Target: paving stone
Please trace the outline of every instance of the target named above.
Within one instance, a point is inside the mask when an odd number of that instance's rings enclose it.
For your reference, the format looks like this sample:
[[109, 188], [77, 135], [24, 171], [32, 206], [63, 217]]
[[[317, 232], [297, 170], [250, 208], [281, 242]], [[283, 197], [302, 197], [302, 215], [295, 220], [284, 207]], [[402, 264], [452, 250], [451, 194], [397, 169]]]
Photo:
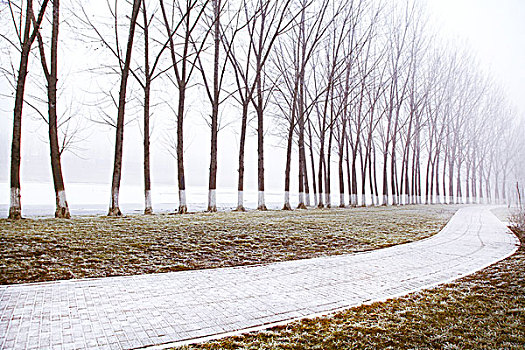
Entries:
[[145, 275], [64, 281], [44, 283], [0, 286], [0, 349], [20, 348], [107, 349], [128, 349], [213, 335], [293, 319], [399, 295], [448, 281], [483, 268], [512, 254], [517, 248], [518, 240], [486, 207], [476, 206], [460, 209], [440, 233], [425, 240], [368, 252], [276, 263], [260, 266], [227, 268]]

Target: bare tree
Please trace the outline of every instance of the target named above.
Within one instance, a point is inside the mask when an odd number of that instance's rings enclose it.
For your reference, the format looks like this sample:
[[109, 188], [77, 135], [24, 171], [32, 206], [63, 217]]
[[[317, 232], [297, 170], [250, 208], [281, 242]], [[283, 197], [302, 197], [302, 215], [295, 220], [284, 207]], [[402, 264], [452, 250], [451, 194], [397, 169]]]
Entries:
[[243, 38], [250, 35], [249, 28], [253, 28], [255, 22], [258, 15], [256, 9], [249, 6], [247, 0], [242, 0], [238, 9], [234, 11], [231, 17], [231, 25], [221, 29], [222, 33], [221, 38], [227, 59], [232, 66], [235, 80], [236, 91], [232, 95], [241, 106], [241, 126], [239, 142], [238, 167], [238, 196], [237, 211], [245, 211], [244, 204], [244, 177], [245, 167], [244, 163], [249, 109], [255, 87], [252, 76], [252, 51], [248, 38], [248, 43]]
[[[150, 159], [150, 107], [151, 85], [154, 71], [150, 67], [150, 47], [149, 30], [151, 19], [148, 18], [146, 1], [144, 0], [142, 2], [143, 25], [144, 37], [144, 76], [145, 80], [143, 85], [144, 95], [143, 138], [144, 159], [143, 163], [144, 177], [144, 185], [145, 205], [144, 214], [152, 214], [153, 210], [151, 196], [151, 182]], [[162, 50], [158, 57], [154, 65], [158, 62]]]
[[[178, 213], [183, 214], [187, 212], [186, 191], [186, 187], [184, 167], [184, 136], [183, 125], [185, 113], [185, 107], [188, 85], [194, 71], [198, 57], [203, 48], [204, 40], [199, 45], [192, 41], [192, 35], [200, 19], [204, 13], [208, 0], [201, 3], [199, 0], [186, 0], [182, 8], [178, 2], [173, 2], [171, 9], [171, 16], [168, 16], [164, 0], [160, 0], [164, 26], [168, 37], [170, 53], [174, 74], [174, 83], [178, 90], [178, 104], [176, 112], [177, 130], [177, 140], [176, 145], [177, 165], [179, 196], [179, 204]], [[174, 36], [175, 32], [182, 39], [182, 48], [181, 52], [176, 51]], [[182, 33], [179, 33], [179, 25], [175, 25], [173, 20], [176, 11], [183, 19], [180, 25]]]
[[108, 216], [121, 216], [122, 214], [119, 205], [119, 193], [122, 170], [123, 142], [124, 134], [124, 123], [126, 100], [127, 84], [130, 71], [131, 60], [133, 45], [135, 30], [136, 25], [141, 3], [141, 0], [134, 0], [129, 26], [129, 31], [124, 62], [121, 68], [121, 78], [118, 105], [118, 111], [116, 129], [115, 148], [113, 170], [110, 207], [108, 212]]
[[253, 25], [248, 24], [248, 30], [250, 37], [250, 48], [253, 53], [253, 64], [255, 68], [255, 76], [253, 81], [254, 93], [251, 100], [257, 115], [257, 120], [258, 184], [258, 204], [257, 208], [260, 210], [266, 210], [264, 191], [265, 191], [264, 180], [264, 112], [266, 104], [264, 93], [264, 74], [266, 63], [277, 37], [285, 31], [293, 24], [295, 16], [288, 16], [289, 11], [292, 0], [287, 0], [280, 2], [275, 2], [268, 0], [257, 0], [256, 11], [258, 15]]
[[50, 69], [48, 66], [42, 36], [38, 30], [37, 36], [41, 62], [47, 84], [48, 106], [48, 130], [50, 147], [51, 163], [51, 167], [55, 192], [56, 204], [55, 217], [60, 218], [70, 218], [70, 214], [67, 202], [61, 163], [61, 151], [59, 142], [58, 133], [57, 100], [58, 60], [58, 44], [60, 4], [59, 0], [52, 0], [52, 31], [50, 49]]
[[13, 122], [13, 130], [11, 150], [10, 193], [9, 219], [22, 219], [21, 209], [20, 182], [21, 146], [22, 122], [22, 113], [26, 80], [28, 72], [28, 65], [31, 48], [37, 36], [41, 24], [44, 18], [48, 0], [44, 0], [41, 4], [35, 21], [34, 19], [33, 0], [27, 0], [25, 14], [23, 11], [23, 2], [20, 6], [11, 1], [8, 1], [9, 10], [12, 22], [15, 28], [16, 36], [16, 43], [4, 35], [3, 36], [7, 41], [20, 52], [20, 60], [18, 72], [16, 79], [16, 89]]
[[[170, 68], [161, 67], [162, 58], [164, 53], [169, 46], [170, 40], [176, 32], [172, 32], [168, 39], [161, 41], [154, 37], [152, 39], [151, 28], [156, 29], [152, 25], [158, 8], [154, 9], [149, 16], [146, 0], [142, 0], [142, 16], [143, 14], [142, 28], [144, 36], [143, 51], [144, 59], [143, 66], [135, 67], [131, 67], [131, 72], [142, 88], [144, 92], [143, 109], [143, 138], [144, 160], [143, 164], [144, 176], [145, 214], [152, 214], [153, 212], [151, 193], [150, 145], [151, 121], [151, 93], [153, 81], [166, 74]], [[151, 46], [156, 43], [160, 44], [152, 61], [150, 57]], [[179, 28], [186, 16], [183, 15], [174, 27]], [[140, 72], [143, 72], [141, 79]]]
[[211, 140], [209, 180], [208, 206], [207, 211], [212, 212], [217, 212], [216, 201], [217, 163], [217, 148], [219, 125], [219, 107], [221, 103], [220, 96], [221, 93], [228, 61], [227, 57], [221, 61], [220, 52], [221, 42], [225, 44], [227, 53], [231, 51], [232, 40], [228, 45], [224, 39], [221, 39], [223, 32], [229, 27], [229, 23], [224, 29], [220, 22], [225, 5], [223, 5], [221, 0], [211, 0], [213, 14], [210, 17], [206, 29], [207, 33], [212, 31], [213, 49], [213, 75], [212, 80], [208, 78], [207, 70], [204, 66], [201, 59], [201, 54], [198, 58], [199, 67], [203, 80], [207, 96], [210, 102], [212, 109], [210, 118]]

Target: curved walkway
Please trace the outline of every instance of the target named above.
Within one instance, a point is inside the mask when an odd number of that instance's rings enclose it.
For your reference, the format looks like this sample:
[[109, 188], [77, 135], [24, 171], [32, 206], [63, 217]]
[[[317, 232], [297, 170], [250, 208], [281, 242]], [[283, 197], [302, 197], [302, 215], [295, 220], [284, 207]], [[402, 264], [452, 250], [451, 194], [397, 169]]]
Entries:
[[173, 273], [0, 286], [0, 349], [64, 348], [127, 349], [168, 343], [175, 345], [237, 332], [262, 328], [300, 318], [323, 314], [369, 302], [402, 295], [461, 277], [490, 265], [514, 253], [518, 243], [517, 239], [486, 207], [467, 207], [459, 210], [441, 232], [429, 239], [369, 252], [270, 264], [258, 266], [177, 272]]

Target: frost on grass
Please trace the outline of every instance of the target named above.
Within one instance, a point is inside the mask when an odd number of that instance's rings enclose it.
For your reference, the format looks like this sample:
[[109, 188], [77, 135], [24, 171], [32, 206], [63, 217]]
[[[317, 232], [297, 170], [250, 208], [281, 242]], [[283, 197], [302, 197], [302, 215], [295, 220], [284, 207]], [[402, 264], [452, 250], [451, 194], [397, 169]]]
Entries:
[[20, 221], [0, 220], [0, 284], [5, 284], [65, 279], [165, 272], [192, 269], [256, 264], [354, 252], [375, 249], [425, 238], [437, 233], [459, 207], [453, 206], [410, 206], [402, 207], [290, 211], [200, 213], [184, 215], [156, 215], [152, 216], [134, 215], [121, 218], [99, 217], [77, 217], [70, 220], [48, 219], [27, 219]]
[[521, 247], [515, 255], [477, 273], [436, 288], [411, 294], [406, 297], [354, 308], [328, 317], [304, 320], [259, 332], [240, 336], [225, 338], [217, 341], [183, 348], [187, 349], [450, 349], [525, 349], [525, 238], [521, 232]]

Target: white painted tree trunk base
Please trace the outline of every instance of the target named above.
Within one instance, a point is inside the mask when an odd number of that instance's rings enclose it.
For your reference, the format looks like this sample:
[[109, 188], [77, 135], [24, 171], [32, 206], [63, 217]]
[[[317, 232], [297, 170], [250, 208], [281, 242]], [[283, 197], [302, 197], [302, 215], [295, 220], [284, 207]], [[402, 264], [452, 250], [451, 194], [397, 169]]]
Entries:
[[108, 213], [108, 216], [122, 216], [122, 213], [119, 207], [119, 189], [113, 188], [112, 191], [110, 206]]
[[68, 219], [71, 217], [66, 198], [66, 194], [64, 190], [60, 191], [56, 194], [56, 203], [55, 218], [63, 218]]
[[320, 208], [324, 208], [324, 193], [319, 193], [318, 196], [318, 202], [317, 207]]
[[284, 204], [282, 210], [292, 210], [290, 203], [290, 196], [289, 191], [285, 191], [284, 198]]
[[148, 214], [153, 214], [152, 203], [151, 195], [151, 191], [150, 190], [146, 190], [145, 193], [145, 207], [144, 214], [150, 215]]
[[22, 218], [21, 201], [20, 189], [18, 188], [11, 188], [10, 191], [10, 203], [9, 214], [8, 218], [11, 219], [17, 220]]
[[236, 207], [235, 211], [245, 211], [244, 204], [243, 204], [244, 202], [243, 191], [238, 190], [238, 200], [237, 209]]
[[267, 209], [265, 204], [265, 200], [264, 191], [259, 191], [258, 194], [258, 205], [257, 209], [259, 210], [266, 211]]
[[299, 200], [298, 207], [296, 208], [301, 209], [306, 209], [306, 205], [304, 203], [304, 192], [300, 192], [299, 195]]
[[180, 214], [184, 214], [188, 212], [187, 207], [186, 197], [186, 193], [185, 190], [179, 190], [179, 206], [178, 213]]
[[351, 194], [351, 205], [352, 207], [356, 207], [357, 205], [357, 195], [355, 194]]
[[238, 207], [243, 207], [243, 201], [244, 203], [243, 195], [243, 191], [238, 191]]
[[210, 212], [215, 212], [217, 211], [216, 200], [216, 190], [214, 189], [210, 189], [208, 193], [208, 207], [207, 211]]

